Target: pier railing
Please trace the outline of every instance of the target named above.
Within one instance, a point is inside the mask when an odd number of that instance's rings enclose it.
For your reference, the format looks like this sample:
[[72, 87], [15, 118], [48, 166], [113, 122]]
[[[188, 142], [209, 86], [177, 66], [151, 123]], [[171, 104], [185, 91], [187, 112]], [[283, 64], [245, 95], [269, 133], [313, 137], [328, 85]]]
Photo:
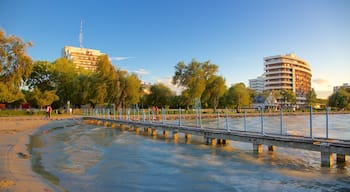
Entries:
[[[169, 131], [172, 131], [174, 139], [177, 139], [179, 133], [184, 133], [186, 139], [190, 139], [192, 134], [204, 137], [205, 143], [214, 145], [219, 144], [227, 144], [231, 140], [245, 142], [249, 142], [253, 144], [253, 150], [258, 153], [262, 153], [262, 145], [267, 145], [269, 150], [274, 151], [276, 146], [316, 151], [321, 152], [321, 164], [324, 166], [331, 166], [333, 163], [333, 153], [337, 154], [337, 163], [347, 162], [347, 156], [350, 155], [350, 140], [328, 138], [328, 109], [325, 111], [326, 131], [325, 137], [315, 137], [313, 134], [313, 115], [312, 108], [310, 108], [309, 115], [309, 129], [310, 131], [308, 136], [298, 135], [290, 135], [283, 132], [283, 113], [282, 109], [275, 117], [279, 117], [279, 123], [280, 129], [279, 133], [272, 133], [266, 132], [264, 126], [266, 114], [261, 110], [256, 113], [248, 115], [258, 118], [260, 126], [260, 130], [256, 131], [252, 131], [247, 125], [247, 114], [245, 110], [241, 117], [244, 121], [243, 126], [243, 130], [231, 129], [230, 122], [232, 116], [227, 109], [225, 113], [207, 114], [202, 114], [199, 110], [194, 114], [183, 114], [183, 110], [179, 109], [177, 114], [167, 114], [165, 108], [159, 111], [149, 110], [126, 110], [112, 111], [109, 109], [98, 109], [85, 111], [85, 119], [93, 123], [108, 125], [115, 127], [117, 126], [122, 127], [128, 125], [138, 133], [142, 126], [145, 132], [149, 133], [155, 136], [157, 135], [157, 130], [162, 130], [164, 135], [167, 136]], [[217, 121], [216, 126], [208, 126], [204, 121], [209, 119]], [[188, 122], [186, 118], [190, 119]]]
[[[239, 113], [232, 109], [220, 109], [215, 112], [198, 109], [186, 110], [181, 108], [168, 110], [164, 108], [156, 110], [151, 108], [145, 109], [121, 109], [117, 110], [108, 108], [92, 109], [84, 109], [83, 114], [85, 116], [91, 116], [117, 120], [143, 121], [154, 122], [160, 122], [163, 124], [176, 124], [180, 126], [186, 125], [190, 126], [194, 126], [198, 128], [208, 127], [229, 130], [238, 130], [258, 132], [264, 135], [266, 132], [265, 118], [273, 116], [273, 117], [278, 118], [278, 133], [281, 135], [289, 135], [283, 131], [285, 131], [285, 127], [284, 116], [308, 115], [309, 119], [308, 126], [309, 130], [308, 135], [303, 134], [299, 136], [308, 136], [311, 138], [315, 137], [313, 129], [314, 129], [313, 118], [314, 114], [311, 105], [308, 112], [284, 112], [283, 108], [278, 111], [271, 112], [260, 109], [244, 109]], [[329, 139], [329, 108], [325, 108], [323, 112], [318, 111], [315, 115], [324, 115], [324, 120], [324, 138]], [[250, 117], [259, 118], [259, 131], [250, 129], [247, 122]], [[240, 118], [243, 120], [243, 124], [239, 129], [232, 121], [233, 118]], [[207, 124], [210, 119], [211, 125]], [[212, 123], [216, 121], [215, 125]], [[276, 130], [275, 132], [272, 134], [276, 134]]]

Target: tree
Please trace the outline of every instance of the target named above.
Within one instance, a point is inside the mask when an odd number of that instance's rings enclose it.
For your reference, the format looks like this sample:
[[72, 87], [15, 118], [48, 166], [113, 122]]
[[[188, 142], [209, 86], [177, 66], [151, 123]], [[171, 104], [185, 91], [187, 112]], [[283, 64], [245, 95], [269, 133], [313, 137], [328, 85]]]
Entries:
[[55, 101], [59, 100], [59, 97], [56, 95], [55, 90], [45, 91], [40, 91], [36, 86], [30, 94], [29, 98], [36, 104], [37, 104], [40, 109], [41, 109], [45, 106], [50, 105]]
[[244, 106], [248, 106], [250, 103], [250, 92], [248, 88], [247, 89], [244, 83], [239, 83], [230, 87], [226, 94], [226, 103], [227, 103], [229, 107], [235, 107], [238, 112], [239, 112], [241, 107]]
[[162, 83], [159, 83], [155, 84], [150, 87], [150, 92], [152, 92], [148, 95], [147, 96], [147, 100], [146, 100], [150, 107], [151, 106], [169, 106], [171, 101], [171, 99], [174, 95], [170, 88], [165, 85]]
[[0, 97], [0, 102], [5, 103], [12, 103], [18, 100], [22, 100], [24, 98], [24, 94], [21, 94], [20, 87], [29, 75], [31, 71], [32, 60], [26, 53], [27, 47], [31, 47], [33, 45], [29, 42], [25, 43], [22, 39], [13, 35], [6, 37], [5, 32], [0, 29], [0, 90], [1, 88]]
[[328, 105], [332, 107], [337, 107], [341, 109], [349, 109], [350, 107], [350, 89], [340, 88], [337, 92], [333, 93], [329, 98]]
[[280, 97], [281, 97], [283, 102], [285, 103], [287, 102], [291, 104], [295, 104], [296, 100], [296, 96], [294, 92], [293, 94], [293, 91], [289, 90], [282, 90], [280, 93]]
[[56, 94], [59, 96], [60, 100], [60, 106], [64, 105], [69, 101], [70, 101], [74, 100], [74, 96], [76, 91], [74, 88], [74, 79], [78, 76], [77, 69], [75, 64], [69, 60], [65, 58], [60, 58], [58, 59], [52, 63], [52, 73], [51, 78], [52, 76], [53, 85], [56, 91]]
[[312, 88], [306, 95], [306, 101], [309, 106], [314, 106], [317, 101], [317, 96], [315, 90]]
[[218, 107], [220, 98], [225, 94], [227, 88], [226, 87], [224, 78], [223, 78], [220, 76], [213, 76], [208, 82], [206, 85], [205, 91], [203, 92], [201, 100], [205, 107], [213, 107], [215, 111], [217, 107]]
[[172, 80], [172, 84], [182, 87], [184, 87], [184, 91], [182, 93], [183, 96], [186, 97], [186, 106], [190, 105], [196, 99], [200, 99], [206, 87], [206, 84], [218, 70], [218, 66], [207, 61], [203, 63], [200, 63], [194, 59], [192, 59], [191, 63], [187, 65], [182, 61], [178, 63], [175, 67], [175, 73]]
[[126, 93], [126, 96], [124, 101], [125, 105], [132, 105], [136, 104], [140, 101], [141, 91], [141, 81], [136, 74], [133, 73], [126, 76], [126, 85], [124, 88], [123, 92]]
[[50, 67], [51, 66], [50, 62], [46, 61], [36, 61], [33, 63], [33, 67], [30, 75], [26, 82], [26, 83], [30, 89], [36, 87], [42, 91], [47, 90], [53, 90], [55, 87], [55, 85], [52, 78], [52, 71]]
[[25, 96], [18, 88], [12, 85], [7, 85], [3, 83], [0, 82], [0, 103], [13, 103], [20, 100], [24, 100]]

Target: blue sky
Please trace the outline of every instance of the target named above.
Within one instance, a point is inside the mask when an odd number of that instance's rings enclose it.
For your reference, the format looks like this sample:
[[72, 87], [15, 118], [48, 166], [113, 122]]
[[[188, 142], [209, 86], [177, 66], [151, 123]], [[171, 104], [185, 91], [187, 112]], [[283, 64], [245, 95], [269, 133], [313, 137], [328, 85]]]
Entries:
[[190, 62], [192, 58], [202, 62], [209, 60], [220, 67], [218, 74], [224, 76], [229, 87], [233, 83], [243, 82], [248, 86], [248, 80], [262, 74], [264, 69], [263, 62], [264, 57], [289, 53], [294, 53], [299, 57], [309, 62], [312, 69], [313, 77], [312, 85], [316, 90], [319, 96], [325, 96], [331, 92], [334, 85], [339, 85], [350, 81], [350, 0], [248, 0], [244, 1], [232, 0], [118, 0], [111, 1], [97, 0], [74, 1], [28, 0], [0, 0], [0, 28], [4, 29], [7, 35], [12, 34], [22, 37], [26, 41], [32, 41], [34, 46], [27, 51], [34, 60], [44, 60], [53, 61], [61, 56], [61, 50], [66, 45], [79, 46], [80, 21], [83, 20], [83, 47], [97, 49], [110, 56], [114, 65], [122, 69], [138, 73], [141, 79], [147, 82], [154, 83], [160, 81], [168, 84], [175, 71], [174, 66], [180, 61]]

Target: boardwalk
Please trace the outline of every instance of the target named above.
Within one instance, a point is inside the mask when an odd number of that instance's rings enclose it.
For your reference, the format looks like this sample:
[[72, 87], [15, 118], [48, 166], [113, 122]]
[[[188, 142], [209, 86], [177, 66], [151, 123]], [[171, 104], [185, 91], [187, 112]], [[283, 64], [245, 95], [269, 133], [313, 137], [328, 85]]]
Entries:
[[256, 132], [238, 131], [210, 128], [200, 128], [188, 126], [182, 126], [171, 124], [158, 123], [146, 121], [140, 121], [122, 120], [118, 119], [114, 120], [110, 119], [95, 117], [85, 117], [84, 119], [90, 123], [103, 124], [106, 126], [119, 126], [117, 127], [129, 126], [137, 132], [142, 128], [151, 134], [157, 134], [157, 131], [163, 131], [164, 136], [168, 136], [168, 132], [172, 132], [174, 139], [178, 139], [178, 133], [182, 133], [185, 134], [186, 139], [190, 139], [192, 135], [203, 136], [205, 142], [212, 145], [221, 144], [227, 144], [230, 140], [233, 141], [248, 142], [253, 144], [253, 150], [257, 153], [262, 153], [263, 149], [263, 145], [266, 145], [270, 151], [274, 151], [276, 147], [283, 147], [307, 150], [316, 151], [321, 153], [321, 165], [330, 167], [333, 163], [333, 154], [337, 155], [336, 163], [347, 163], [347, 156], [350, 155], [350, 140], [343, 140], [320, 138], [314, 138], [290, 135], [264, 134]]

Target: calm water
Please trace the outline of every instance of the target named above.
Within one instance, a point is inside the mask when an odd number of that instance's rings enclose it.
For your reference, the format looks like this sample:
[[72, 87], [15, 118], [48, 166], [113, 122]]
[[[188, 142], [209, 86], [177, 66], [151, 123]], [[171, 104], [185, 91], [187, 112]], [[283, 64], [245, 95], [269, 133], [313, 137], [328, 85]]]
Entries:
[[[203, 143], [203, 138], [194, 136], [190, 144], [183, 140], [184, 136], [180, 134], [177, 143], [171, 138], [171, 132], [168, 139], [159, 134], [156, 138], [142, 133], [138, 135], [132, 132], [108, 128], [101, 126], [80, 124], [70, 127], [42, 130], [31, 139], [33, 157], [32, 161], [34, 170], [42, 175], [60, 190], [75, 191], [350, 191], [350, 165], [341, 166], [335, 165], [331, 168], [320, 168], [320, 153], [286, 148], [277, 148], [277, 152], [269, 152], [265, 149], [264, 153], [259, 155], [253, 153], [251, 144], [230, 141], [230, 145], [212, 147]], [[345, 139], [350, 139], [350, 115], [331, 115], [330, 120], [330, 126], [329, 137]], [[309, 116], [285, 116], [283, 120], [285, 134], [294, 134], [309, 135]], [[325, 137], [325, 116], [313, 116], [313, 135]], [[264, 117], [265, 133], [279, 133], [279, 117]], [[260, 131], [260, 118], [247, 118], [247, 125], [249, 131]], [[244, 130], [244, 122], [242, 118], [228, 120], [230, 129]], [[206, 121], [206, 125], [216, 127], [218, 122], [214, 121]], [[225, 119], [219, 121], [219, 126], [225, 127]], [[183, 122], [189, 124], [194, 122]]]

